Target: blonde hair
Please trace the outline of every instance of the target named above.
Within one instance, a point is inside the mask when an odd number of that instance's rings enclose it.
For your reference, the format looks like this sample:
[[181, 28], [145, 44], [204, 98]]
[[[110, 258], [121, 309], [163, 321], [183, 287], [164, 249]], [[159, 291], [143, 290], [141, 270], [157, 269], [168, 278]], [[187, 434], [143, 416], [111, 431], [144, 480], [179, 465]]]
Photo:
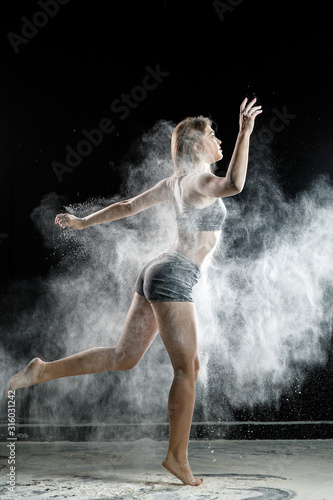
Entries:
[[171, 150], [174, 167], [174, 177], [180, 177], [187, 173], [196, 169], [196, 166], [199, 162], [199, 158], [194, 148], [195, 143], [202, 145], [202, 138], [208, 127], [212, 125], [212, 121], [211, 119], [201, 116], [195, 117], [187, 117], [176, 126], [173, 132], [171, 142]]

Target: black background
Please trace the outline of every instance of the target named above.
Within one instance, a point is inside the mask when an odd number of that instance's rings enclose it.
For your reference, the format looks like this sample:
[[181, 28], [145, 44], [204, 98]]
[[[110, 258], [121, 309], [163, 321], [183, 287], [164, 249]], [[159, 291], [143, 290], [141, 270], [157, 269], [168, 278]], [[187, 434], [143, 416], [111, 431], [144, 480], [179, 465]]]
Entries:
[[[332, 176], [332, 145], [330, 124], [332, 113], [332, 80], [331, 57], [333, 35], [328, 23], [331, 13], [329, 3], [316, 3], [246, 0], [238, 2], [223, 2], [231, 8], [223, 13], [222, 2], [178, 0], [156, 0], [152, 2], [81, 2], [74, 0], [59, 6], [59, 12], [42, 28], [15, 52], [7, 34], [11, 32], [21, 36], [24, 16], [31, 21], [35, 13], [42, 10], [36, 1], [14, 1], [2, 5], [1, 40], [2, 64], [1, 88], [1, 180], [0, 243], [2, 287], [4, 297], [12, 280], [28, 279], [49, 273], [50, 256], [29, 216], [45, 194], [56, 192], [72, 202], [80, 202], [94, 196], [110, 196], [118, 191], [120, 180], [119, 168], [133, 141], [160, 119], [176, 122], [186, 116], [198, 114], [210, 115], [219, 125], [225, 158], [230, 158], [238, 126], [238, 107], [243, 97], [256, 95], [264, 110], [259, 127], [269, 126], [275, 108], [296, 116], [274, 139], [271, 145], [277, 155], [283, 158], [284, 170], [280, 175], [283, 189], [291, 197], [307, 187], [313, 178], [322, 172]], [[329, 391], [329, 368], [312, 371], [301, 396], [285, 409], [283, 401], [277, 419], [330, 419], [329, 405], [322, 399]], [[112, 119], [116, 127], [72, 172], [64, 173], [61, 182], [50, 165], [55, 161], [65, 163], [66, 145], [74, 147], [83, 139], [82, 130], [95, 128], [104, 117]], [[111, 103], [142, 83], [147, 67], [159, 69], [167, 75], [156, 89], [147, 92], [147, 97], [123, 120], [110, 110]], [[261, 415], [264, 419], [266, 409], [261, 408]]]
[[[287, 111], [297, 117], [275, 142], [278, 153], [283, 156], [286, 170], [281, 177], [285, 187], [291, 194], [305, 188], [313, 176], [320, 172], [332, 172], [332, 144], [330, 140], [331, 78], [330, 56], [332, 36], [326, 24], [330, 14], [328, 8], [294, 2], [292, 9], [287, 2], [243, 1], [229, 11], [213, 2], [160, 1], [150, 2], [97, 2], [93, 5], [71, 1], [59, 7], [59, 12], [26, 43], [19, 44], [15, 53], [8, 37], [9, 32], [21, 35], [24, 15], [29, 21], [42, 8], [35, 2], [11, 2], [3, 19], [2, 34], [3, 71], [2, 155], [1, 181], [2, 195], [1, 227], [2, 241], [1, 250], [6, 263], [5, 271], [17, 277], [27, 272], [40, 272], [42, 256], [28, 216], [46, 192], [55, 191], [79, 202], [97, 194], [104, 196], [117, 190], [117, 168], [110, 167], [110, 160], [117, 167], [134, 139], [160, 119], [176, 122], [186, 116], [201, 113], [211, 115], [218, 124], [226, 158], [231, 154], [237, 128], [238, 104], [244, 97], [256, 94], [266, 113], [261, 122], [268, 124], [274, 108]], [[103, 117], [113, 118], [109, 105], [123, 93], [127, 94], [144, 79], [147, 65], [170, 74], [122, 121], [114, 115], [117, 131], [111, 134], [71, 173], [65, 173], [60, 184], [51, 166], [54, 161], [65, 162], [66, 145], [74, 147], [83, 138], [82, 130], [95, 128]]]

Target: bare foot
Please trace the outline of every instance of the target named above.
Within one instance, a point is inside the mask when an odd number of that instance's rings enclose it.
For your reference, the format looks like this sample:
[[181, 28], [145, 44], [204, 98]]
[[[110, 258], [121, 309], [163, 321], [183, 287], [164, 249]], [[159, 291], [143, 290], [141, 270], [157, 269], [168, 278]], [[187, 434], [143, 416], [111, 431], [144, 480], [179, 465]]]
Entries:
[[181, 464], [174, 456], [169, 456], [162, 462], [162, 466], [166, 469], [172, 474], [183, 482], [185, 485], [198, 486], [202, 484], [203, 480], [193, 476], [192, 472], [187, 460]]
[[39, 358], [34, 358], [23, 370], [13, 376], [9, 381], [6, 388], [6, 397], [8, 392], [14, 390], [24, 387], [31, 386], [45, 381], [43, 378], [44, 370], [45, 372], [46, 363]]

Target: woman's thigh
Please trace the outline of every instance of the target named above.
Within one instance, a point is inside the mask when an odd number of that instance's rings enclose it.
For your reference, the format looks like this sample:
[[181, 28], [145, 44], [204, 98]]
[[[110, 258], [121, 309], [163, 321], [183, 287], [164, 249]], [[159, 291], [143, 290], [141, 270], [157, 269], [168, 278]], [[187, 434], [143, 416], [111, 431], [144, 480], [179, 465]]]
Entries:
[[150, 303], [142, 296], [135, 292], [131, 306], [128, 312], [123, 330], [116, 347], [118, 355], [124, 357], [124, 363], [127, 365], [125, 369], [133, 367], [140, 360], [155, 338], [158, 331], [158, 326], [155, 315]]
[[197, 329], [197, 318], [194, 303], [190, 302], [153, 302], [151, 305], [156, 318], [160, 334], [168, 353], [175, 372], [180, 371], [197, 371], [199, 367], [198, 338]]

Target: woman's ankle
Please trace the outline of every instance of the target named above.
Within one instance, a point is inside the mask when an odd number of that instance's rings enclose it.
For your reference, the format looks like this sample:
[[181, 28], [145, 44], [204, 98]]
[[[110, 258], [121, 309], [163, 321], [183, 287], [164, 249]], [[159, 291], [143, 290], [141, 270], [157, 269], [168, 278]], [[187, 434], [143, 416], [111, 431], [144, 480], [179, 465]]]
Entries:
[[166, 455], [166, 460], [170, 459], [175, 460], [179, 463], [184, 463], [188, 461], [188, 454], [186, 449], [186, 451], [174, 450], [168, 450], [167, 457]]

